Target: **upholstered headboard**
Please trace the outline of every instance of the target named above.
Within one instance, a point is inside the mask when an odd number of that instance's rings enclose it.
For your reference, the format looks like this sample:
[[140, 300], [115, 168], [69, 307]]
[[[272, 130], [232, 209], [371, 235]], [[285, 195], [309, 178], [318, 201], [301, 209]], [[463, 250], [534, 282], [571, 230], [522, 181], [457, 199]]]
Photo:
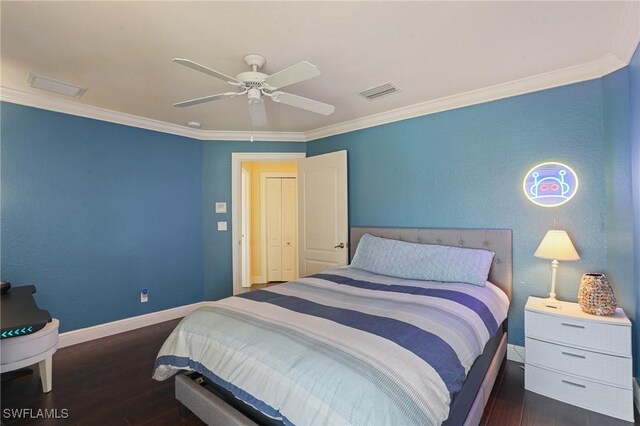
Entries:
[[417, 243], [432, 244], [471, 248], [477, 248], [489, 250], [495, 253], [493, 264], [489, 273], [489, 281], [503, 290], [511, 300], [512, 288], [512, 230], [480, 229], [450, 229], [428, 228], [388, 228], [352, 227], [350, 238], [350, 257], [352, 258], [362, 235], [366, 233], [376, 236], [404, 241]]

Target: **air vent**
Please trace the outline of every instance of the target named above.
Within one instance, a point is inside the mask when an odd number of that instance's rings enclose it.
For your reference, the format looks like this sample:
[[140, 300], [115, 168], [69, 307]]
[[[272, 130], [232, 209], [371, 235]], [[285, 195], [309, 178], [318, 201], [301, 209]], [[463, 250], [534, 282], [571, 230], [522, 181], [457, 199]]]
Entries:
[[27, 79], [27, 84], [35, 88], [71, 97], [80, 97], [86, 92], [87, 88], [77, 86], [67, 83], [31, 73], [29, 73]]
[[381, 85], [364, 91], [360, 93], [363, 96], [370, 100], [396, 93], [399, 91], [395, 86], [390, 83], [386, 83]]

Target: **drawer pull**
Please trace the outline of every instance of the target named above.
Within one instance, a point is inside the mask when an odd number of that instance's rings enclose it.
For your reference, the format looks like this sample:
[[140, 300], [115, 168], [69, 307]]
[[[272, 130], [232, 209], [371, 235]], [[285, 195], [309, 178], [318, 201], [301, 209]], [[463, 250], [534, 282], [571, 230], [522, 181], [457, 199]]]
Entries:
[[561, 325], [569, 327], [576, 328], [584, 329], [585, 327], [586, 326], [572, 324], [568, 323], [561, 323]]
[[568, 356], [582, 359], [586, 359], [586, 356], [581, 355], [577, 354], [575, 354], [567, 352], [562, 352], [563, 355], [567, 355]]
[[586, 388], [586, 386], [584, 385], [569, 381], [565, 380], [562, 380], [562, 383], [568, 384], [573, 386], [582, 388]]

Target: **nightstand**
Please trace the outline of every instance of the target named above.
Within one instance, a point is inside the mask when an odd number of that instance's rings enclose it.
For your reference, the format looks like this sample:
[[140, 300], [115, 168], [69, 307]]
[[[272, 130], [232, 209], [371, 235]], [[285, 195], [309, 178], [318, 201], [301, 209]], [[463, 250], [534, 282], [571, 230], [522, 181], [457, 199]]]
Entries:
[[633, 422], [633, 401], [631, 335], [631, 323], [620, 307], [612, 316], [597, 316], [584, 313], [577, 303], [558, 301], [551, 303], [549, 299], [529, 297], [525, 310], [525, 340], [526, 355], [525, 372], [525, 389], [539, 394], [606, 415]]

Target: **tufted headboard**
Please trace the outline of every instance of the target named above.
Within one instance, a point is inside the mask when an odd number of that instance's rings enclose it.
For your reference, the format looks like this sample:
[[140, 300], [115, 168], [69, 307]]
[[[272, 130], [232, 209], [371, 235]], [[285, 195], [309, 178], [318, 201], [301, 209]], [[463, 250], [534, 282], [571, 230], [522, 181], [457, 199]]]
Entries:
[[350, 259], [354, 255], [361, 237], [366, 233], [380, 237], [416, 243], [434, 244], [470, 248], [477, 248], [489, 250], [495, 253], [493, 264], [489, 273], [489, 281], [503, 290], [511, 300], [512, 288], [512, 230], [480, 229], [409, 228], [386, 228], [364, 227], [352, 227], [350, 237]]

